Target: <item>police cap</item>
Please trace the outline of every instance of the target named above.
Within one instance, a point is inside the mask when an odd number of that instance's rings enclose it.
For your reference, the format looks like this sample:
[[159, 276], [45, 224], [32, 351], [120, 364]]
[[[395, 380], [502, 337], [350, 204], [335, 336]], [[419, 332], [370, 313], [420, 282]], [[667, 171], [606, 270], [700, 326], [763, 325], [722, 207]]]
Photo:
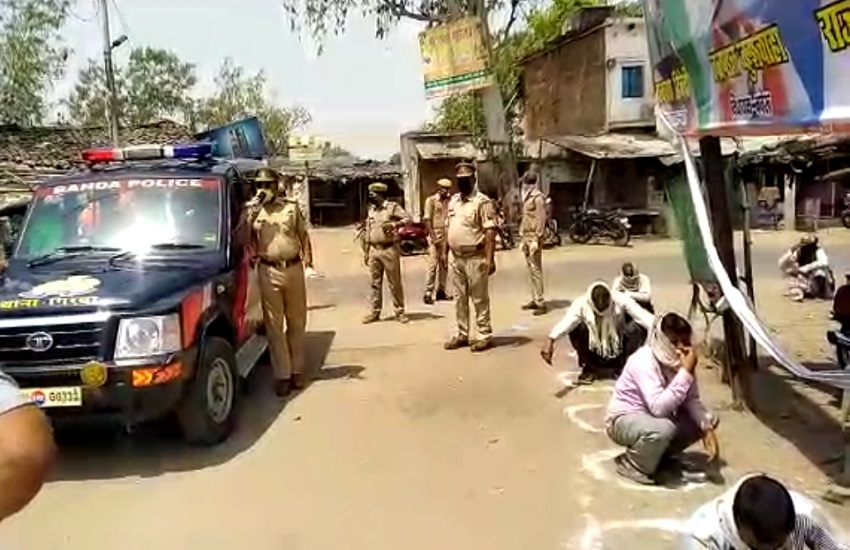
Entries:
[[461, 162], [456, 165], [456, 177], [473, 177], [475, 173], [475, 168], [473, 164], [466, 162]]
[[451, 180], [447, 178], [442, 178], [437, 181], [438, 186], [446, 189], [451, 188], [452, 184]]
[[388, 188], [387, 189], [387, 185], [381, 182], [373, 182], [368, 187], [368, 191], [372, 193], [386, 193]]

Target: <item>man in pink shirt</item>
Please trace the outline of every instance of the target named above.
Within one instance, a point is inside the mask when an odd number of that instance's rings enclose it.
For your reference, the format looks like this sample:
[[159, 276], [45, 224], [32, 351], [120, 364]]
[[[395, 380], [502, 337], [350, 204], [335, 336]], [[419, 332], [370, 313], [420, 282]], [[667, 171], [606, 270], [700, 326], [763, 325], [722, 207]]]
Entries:
[[712, 460], [717, 456], [717, 442], [713, 432], [717, 426], [717, 418], [708, 412], [700, 399], [696, 377], [697, 357], [692, 345], [692, 329], [689, 322], [676, 313], [668, 313], [655, 323], [646, 345], [631, 355], [615, 385], [613, 395], [609, 403], [605, 422], [606, 432], [615, 443], [626, 447], [626, 451], [615, 459], [617, 473], [629, 479], [644, 484], [657, 484], [659, 470], [666, 466], [683, 468], [684, 464], [677, 464], [677, 455], [699, 440], [703, 440]]

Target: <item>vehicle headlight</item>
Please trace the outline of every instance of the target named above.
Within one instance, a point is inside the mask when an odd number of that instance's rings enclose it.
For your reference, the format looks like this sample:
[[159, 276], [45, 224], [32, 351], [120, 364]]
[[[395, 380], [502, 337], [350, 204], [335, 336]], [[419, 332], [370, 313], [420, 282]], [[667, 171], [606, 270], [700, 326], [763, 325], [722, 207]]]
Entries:
[[114, 355], [115, 359], [139, 358], [154, 355], [179, 351], [181, 339], [179, 318], [177, 314], [170, 315], [120, 319]]

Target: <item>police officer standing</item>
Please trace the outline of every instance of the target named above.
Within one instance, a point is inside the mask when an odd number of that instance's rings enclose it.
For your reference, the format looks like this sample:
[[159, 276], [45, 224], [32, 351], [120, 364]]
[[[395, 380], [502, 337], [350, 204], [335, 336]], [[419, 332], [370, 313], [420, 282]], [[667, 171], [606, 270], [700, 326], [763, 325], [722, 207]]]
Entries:
[[[469, 345], [473, 352], [483, 351], [491, 347], [492, 328], [490, 314], [489, 278], [495, 271], [495, 236], [496, 214], [492, 201], [476, 189], [474, 165], [460, 162], [457, 166], [457, 183], [459, 192], [453, 196], [449, 204], [448, 225], [448, 245], [452, 255], [451, 270], [456, 289], [456, 307], [457, 331], [454, 337], [445, 344], [445, 349], [452, 350]], [[477, 337], [474, 341], [470, 339], [470, 299], [474, 306]]]
[[436, 300], [441, 301], [450, 299], [445, 292], [448, 266], [448, 250], [446, 240], [447, 215], [450, 196], [451, 181], [445, 177], [437, 181], [438, 190], [432, 195], [425, 199], [423, 219], [427, 227], [429, 236], [429, 251], [427, 276], [423, 300], [425, 304], [434, 304], [435, 279], [437, 283]]
[[265, 327], [270, 349], [271, 360], [275, 375], [275, 393], [282, 398], [294, 390], [303, 389], [309, 382], [305, 361], [305, 335], [307, 312], [306, 288], [304, 270], [312, 267], [313, 263], [311, 244], [306, 223], [297, 200], [283, 196], [278, 174], [271, 169], [261, 168], [254, 179], [257, 189], [256, 195], [248, 204], [248, 215], [255, 257]]
[[530, 172], [524, 175], [521, 182], [522, 198], [522, 216], [520, 225], [521, 247], [527, 266], [531, 289], [531, 301], [521, 308], [525, 310], [531, 310], [534, 315], [542, 315], [546, 313], [542, 266], [542, 245], [547, 219], [547, 211], [546, 198], [538, 187], [538, 179], [536, 173]]
[[401, 323], [407, 323], [408, 319], [405, 313], [404, 296], [397, 228], [411, 218], [400, 205], [386, 198], [387, 188], [385, 183], [376, 182], [369, 185], [369, 203], [364, 235], [364, 263], [368, 267], [371, 281], [371, 312], [362, 320], [366, 324], [379, 321], [382, 308], [382, 295], [383, 279], [385, 274], [393, 302], [395, 317]]

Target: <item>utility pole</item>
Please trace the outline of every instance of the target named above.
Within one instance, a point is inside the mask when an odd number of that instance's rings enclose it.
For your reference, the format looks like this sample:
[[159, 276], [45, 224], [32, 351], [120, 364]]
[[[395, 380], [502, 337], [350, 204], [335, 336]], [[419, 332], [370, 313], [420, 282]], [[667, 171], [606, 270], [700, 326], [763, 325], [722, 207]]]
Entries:
[[[497, 164], [499, 180], [499, 190], [503, 196], [509, 192], [514, 192], [519, 196], [517, 167], [510, 130], [508, 127], [505, 106], [498, 82], [494, 82], [492, 86], [479, 90], [487, 127], [487, 135], [490, 152], [495, 158]], [[481, 22], [483, 39], [487, 49], [491, 70], [493, 69], [494, 53], [485, 0], [475, 0], [475, 11]], [[509, 220], [515, 221], [517, 214], [509, 203], [507, 203]]]
[[[705, 186], [708, 197], [708, 205], [711, 218], [713, 235], [718, 254], [727, 274], [737, 288], [739, 279], [737, 272], [727, 186], [720, 141], [718, 137], [708, 136], [700, 139], [699, 143]], [[728, 308], [722, 316], [726, 349], [726, 366], [736, 408], [744, 406], [752, 409], [751, 366], [745, 355], [744, 348], [743, 327], [733, 312]]]
[[119, 147], [118, 105], [112, 58], [112, 50], [121, 45], [127, 38], [124, 34], [114, 41], [111, 38], [109, 25], [108, 0], [99, 0], [100, 12], [102, 20], [102, 28], [104, 44], [103, 50], [105, 75], [108, 92], [108, 108], [110, 132], [114, 147]]

